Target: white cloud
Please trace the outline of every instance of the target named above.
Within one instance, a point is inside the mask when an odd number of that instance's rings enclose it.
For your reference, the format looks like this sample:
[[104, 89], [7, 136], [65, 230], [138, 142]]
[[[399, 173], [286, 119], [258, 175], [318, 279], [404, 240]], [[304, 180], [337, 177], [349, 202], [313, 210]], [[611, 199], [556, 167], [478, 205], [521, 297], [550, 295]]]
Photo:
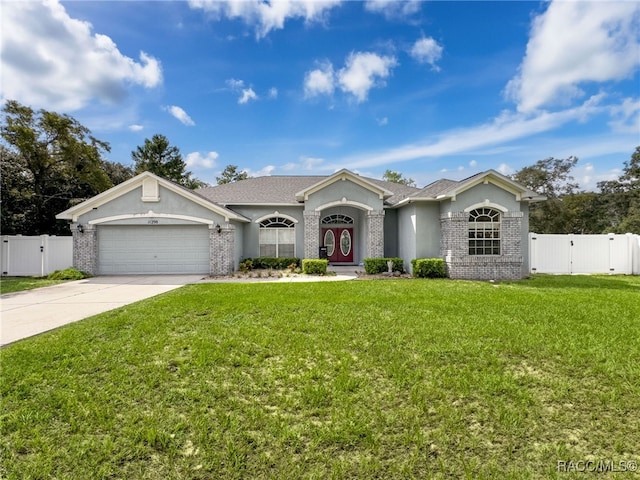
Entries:
[[244, 86], [245, 84], [243, 80], [235, 79], [231, 78], [231, 79], [226, 80], [226, 83], [232, 91], [236, 91], [241, 90]]
[[496, 170], [500, 173], [506, 176], [513, 174], [515, 171], [512, 167], [505, 163], [501, 163], [497, 168]]
[[206, 12], [215, 19], [223, 18], [238, 19], [255, 28], [256, 38], [264, 38], [270, 31], [284, 28], [285, 22], [290, 19], [301, 19], [308, 23], [325, 21], [329, 11], [340, 4], [342, 0], [272, 0], [267, 2], [260, 0], [189, 0], [189, 5], [194, 9], [200, 9]]
[[180, 107], [175, 105], [173, 106], [168, 106], [164, 109], [169, 112], [173, 116], [186, 126], [193, 126], [196, 124], [189, 115]]
[[139, 62], [122, 54], [110, 37], [94, 32], [90, 23], [69, 17], [63, 5], [56, 0], [48, 0], [43, 3], [31, 2], [2, 2], [2, 22], [4, 27], [0, 31], [2, 80], [0, 96], [4, 99], [14, 99], [32, 106], [50, 109], [70, 111], [81, 109], [96, 99], [104, 103], [119, 104], [127, 97], [129, 85], [139, 85], [146, 88], [153, 88], [162, 82], [162, 70], [158, 60], [144, 52], [139, 53]]
[[[231, 90], [235, 93], [239, 94], [238, 103], [241, 104], [245, 104], [252, 100], [256, 100], [259, 98], [255, 91], [254, 91], [252, 87], [245, 88], [245, 81], [233, 78], [226, 80], [226, 83]], [[270, 91], [270, 94], [274, 94], [273, 87]], [[277, 90], [275, 90], [275, 94], [277, 97]]]
[[130, 131], [134, 132], [138, 132], [143, 130], [145, 126], [137, 124], [133, 124], [128, 127]]
[[211, 152], [206, 152], [204, 156], [199, 152], [193, 152], [186, 155], [185, 162], [187, 167], [206, 168], [211, 168], [215, 167], [217, 158], [220, 157], [218, 153], [214, 151], [209, 151]]
[[640, 131], [640, 99], [626, 98], [621, 105], [613, 107], [611, 110], [611, 115], [613, 119], [609, 124], [613, 131], [621, 133], [627, 133], [638, 134]]
[[[434, 138], [419, 144], [408, 144], [384, 151], [376, 152], [367, 152], [360, 155], [339, 159], [339, 163], [335, 164], [341, 168], [369, 168], [403, 161], [442, 157], [456, 154], [476, 152], [480, 149], [484, 149], [555, 129], [570, 122], [582, 121], [586, 118], [605, 112], [609, 107], [602, 106], [590, 98], [583, 105], [562, 111], [556, 112], [541, 112], [531, 115], [515, 112], [503, 112], [491, 121], [477, 126], [450, 130], [445, 132]], [[335, 165], [328, 165], [327, 168], [331, 168]]]
[[421, 64], [430, 64], [434, 70], [440, 70], [436, 63], [441, 58], [443, 51], [443, 47], [436, 42], [432, 37], [423, 37], [415, 42], [408, 54]]
[[379, 119], [378, 118], [377, 122], [379, 126], [384, 126], [388, 125], [389, 122], [388, 117], [383, 117]]
[[369, 52], [356, 52], [350, 54], [345, 63], [345, 67], [339, 70], [337, 74], [338, 83], [342, 91], [354, 95], [358, 103], [366, 101], [369, 91], [376, 86], [382, 86], [386, 83], [384, 81], [391, 73], [391, 69], [397, 65], [396, 57], [388, 56], [382, 56]]
[[246, 169], [242, 171], [245, 172], [251, 177], [255, 177], [270, 176], [276, 168], [275, 166], [271, 165], [267, 165], [261, 169], [256, 171], [250, 169]]
[[309, 72], [305, 76], [304, 85], [305, 97], [309, 98], [321, 95], [332, 95], [335, 89], [335, 75], [333, 67], [330, 62], [323, 62], [318, 68]]
[[278, 97], [278, 89], [274, 87], [270, 88], [267, 95], [268, 95], [268, 98], [273, 99], [279, 98]]
[[306, 156], [300, 156], [298, 162], [290, 162], [281, 166], [279, 170], [288, 171], [313, 170], [319, 167], [323, 164], [325, 160], [321, 158]]
[[390, 0], [367, 0], [365, 3], [365, 9], [371, 12], [383, 14], [388, 19], [392, 19], [410, 16], [416, 13], [420, 10], [420, 0], [410, 0], [406, 1]]
[[478, 163], [476, 160], [472, 160], [469, 162], [469, 166], [472, 167], [476, 167]]
[[318, 68], [306, 73], [304, 83], [305, 98], [309, 98], [321, 95], [332, 96], [337, 85], [345, 93], [353, 95], [358, 103], [364, 102], [367, 98], [370, 90], [375, 87], [385, 86], [385, 80], [391, 73], [392, 68], [398, 64], [394, 56], [383, 56], [370, 52], [353, 52], [345, 59], [345, 66], [336, 72], [332, 64], [327, 61], [320, 63]]
[[505, 91], [507, 97], [517, 102], [519, 111], [528, 112], [557, 103], [565, 105], [572, 100], [585, 95], [580, 86], [588, 82], [602, 82], [620, 80], [630, 77], [640, 63], [640, 30], [638, 26], [640, 19], [640, 6], [639, 2], [552, 1], [544, 13], [534, 19], [525, 57], [520, 66], [518, 75], [509, 82]]
[[254, 92], [252, 88], [248, 88], [246, 89], [242, 89], [242, 94], [238, 101], [239, 104], [245, 104], [252, 100], [257, 100], [258, 98], [257, 94]]
[[320, 158], [312, 157], [307, 157], [305, 156], [300, 158], [303, 168], [307, 170], [312, 170], [317, 167], [318, 167], [324, 163], [324, 159]]

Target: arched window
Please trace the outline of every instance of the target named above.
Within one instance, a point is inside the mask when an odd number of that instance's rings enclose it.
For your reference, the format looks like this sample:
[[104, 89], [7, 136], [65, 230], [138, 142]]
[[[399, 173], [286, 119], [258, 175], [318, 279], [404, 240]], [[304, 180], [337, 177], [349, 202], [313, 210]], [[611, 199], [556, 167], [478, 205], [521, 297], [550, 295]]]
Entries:
[[500, 225], [501, 215], [499, 211], [489, 208], [479, 208], [469, 212], [469, 255], [501, 255]]
[[354, 222], [353, 218], [347, 215], [339, 214], [329, 215], [324, 217], [321, 222], [323, 225], [334, 224], [353, 224]]
[[261, 221], [259, 227], [259, 253], [260, 257], [295, 257], [295, 223], [290, 219], [278, 216], [274, 216]]

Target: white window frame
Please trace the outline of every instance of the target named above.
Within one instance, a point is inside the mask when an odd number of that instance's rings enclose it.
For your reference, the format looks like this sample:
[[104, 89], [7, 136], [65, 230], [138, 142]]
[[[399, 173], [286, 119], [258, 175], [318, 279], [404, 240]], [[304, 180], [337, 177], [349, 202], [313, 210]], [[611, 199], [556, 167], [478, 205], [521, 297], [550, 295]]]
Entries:
[[[262, 251], [263, 245], [274, 245], [273, 243], [263, 243], [263, 232], [273, 233], [275, 235], [275, 258], [281, 258], [280, 252], [281, 246], [287, 245], [288, 246], [293, 245], [293, 257], [296, 256], [295, 226], [296, 222], [290, 217], [282, 215], [275, 215], [264, 218], [262, 218], [259, 223], [259, 245], [258, 254], [260, 257], [272, 255], [262, 255]], [[279, 240], [281, 236], [284, 232], [293, 237], [293, 243], [284, 243]], [[288, 256], [290, 255], [282, 255], [282, 257]]]
[[468, 252], [470, 256], [500, 256], [502, 251], [501, 226], [501, 217], [502, 213], [497, 209], [489, 207], [480, 207], [467, 212], [469, 213], [468, 228]]

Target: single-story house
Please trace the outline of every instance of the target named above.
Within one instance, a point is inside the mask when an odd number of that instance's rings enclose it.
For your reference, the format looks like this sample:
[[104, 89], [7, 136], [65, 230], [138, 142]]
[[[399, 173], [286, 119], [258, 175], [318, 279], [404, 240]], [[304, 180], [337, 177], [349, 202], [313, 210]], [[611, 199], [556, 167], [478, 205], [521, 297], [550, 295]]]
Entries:
[[328, 176], [264, 176], [191, 191], [147, 171], [61, 213], [56, 218], [71, 221], [75, 268], [97, 275], [190, 273], [221, 275], [235, 271], [242, 259], [262, 256], [316, 258], [326, 255], [332, 265], [359, 265], [368, 257], [401, 257], [407, 269], [412, 259], [439, 257], [445, 259], [450, 277], [472, 279], [516, 279], [528, 275], [528, 204], [545, 198], [492, 169], [459, 181], [439, 180], [421, 189], [362, 176], [345, 169]]

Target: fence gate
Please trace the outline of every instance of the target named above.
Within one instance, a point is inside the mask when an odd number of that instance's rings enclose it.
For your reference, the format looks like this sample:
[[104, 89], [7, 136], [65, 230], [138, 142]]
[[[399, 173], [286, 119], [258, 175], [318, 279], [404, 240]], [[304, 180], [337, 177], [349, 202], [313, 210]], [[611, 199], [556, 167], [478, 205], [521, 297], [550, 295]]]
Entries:
[[634, 256], [638, 255], [638, 242], [639, 236], [630, 234], [622, 235], [609, 234], [605, 235], [562, 235], [529, 233], [530, 268], [532, 273], [569, 274], [631, 274], [638, 273], [634, 268]]
[[1, 251], [1, 274], [7, 276], [44, 276], [56, 270], [71, 267], [73, 262], [72, 237], [59, 237], [46, 235], [38, 236], [17, 236], [2, 236]]

